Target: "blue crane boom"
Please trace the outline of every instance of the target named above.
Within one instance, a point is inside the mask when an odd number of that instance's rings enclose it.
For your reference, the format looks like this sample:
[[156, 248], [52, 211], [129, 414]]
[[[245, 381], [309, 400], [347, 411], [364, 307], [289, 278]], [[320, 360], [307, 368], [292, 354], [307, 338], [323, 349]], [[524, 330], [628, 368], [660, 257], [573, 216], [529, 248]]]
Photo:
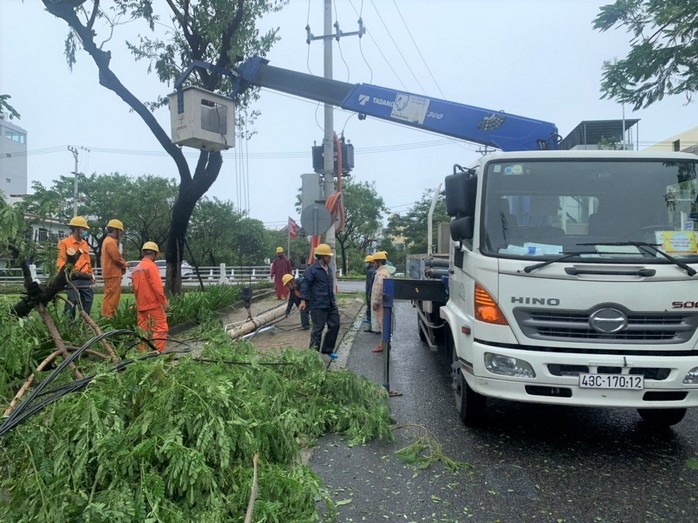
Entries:
[[240, 63], [233, 76], [233, 96], [238, 95], [251, 86], [263, 87], [328, 104], [359, 113], [360, 117], [371, 116], [506, 151], [556, 149], [559, 136], [556, 126], [552, 123], [503, 112], [486, 109], [363, 83], [353, 84], [267, 65], [269, 61], [257, 56]]

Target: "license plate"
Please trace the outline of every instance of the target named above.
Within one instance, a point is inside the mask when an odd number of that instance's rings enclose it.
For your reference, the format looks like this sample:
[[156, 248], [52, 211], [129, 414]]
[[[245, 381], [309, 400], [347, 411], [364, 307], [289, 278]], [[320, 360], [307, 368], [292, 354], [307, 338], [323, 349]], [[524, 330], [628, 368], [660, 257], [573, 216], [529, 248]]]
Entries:
[[638, 375], [604, 374], [579, 374], [579, 386], [583, 388], [616, 389], [625, 389], [642, 390], [644, 387], [644, 376]]

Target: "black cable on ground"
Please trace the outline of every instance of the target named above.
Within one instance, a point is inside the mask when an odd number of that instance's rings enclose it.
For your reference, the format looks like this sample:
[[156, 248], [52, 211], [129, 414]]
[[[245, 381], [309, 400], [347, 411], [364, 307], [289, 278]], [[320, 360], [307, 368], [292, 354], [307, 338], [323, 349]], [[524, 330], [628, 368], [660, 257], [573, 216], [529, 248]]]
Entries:
[[[97, 376], [94, 374], [67, 384], [62, 385], [48, 391], [39, 393], [36, 397], [43, 396], [49, 396], [42, 400], [34, 403], [28, 408], [23, 409], [21, 414], [11, 419], [8, 418], [0, 427], [0, 437], [23, 422], [30, 417], [40, 411], [47, 406], [70, 393], [80, 390]], [[161, 356], [156, 352], [147, 354], [134, 360], [125, 360], [117, 365], [114, 370], [118, 372], [122, 370], [127, 366], [134, 362]]]
[[73, 352], [56, 367], [47, 378], [42, 381], [22, 403], [13, 410], [5, 421], [0, 427], [0, 437], [6, 432], [5, 426], [11, 424], [14, 426], [13, 421], [21, 415], [28, 407], [57, 376], [86, 350], [102, 340], [108, 337], [120, 335], [127, 335], [138, 336], [134, 331], [123, 329], [119, 329], [100, 334], [91, 339], [78, 349]]

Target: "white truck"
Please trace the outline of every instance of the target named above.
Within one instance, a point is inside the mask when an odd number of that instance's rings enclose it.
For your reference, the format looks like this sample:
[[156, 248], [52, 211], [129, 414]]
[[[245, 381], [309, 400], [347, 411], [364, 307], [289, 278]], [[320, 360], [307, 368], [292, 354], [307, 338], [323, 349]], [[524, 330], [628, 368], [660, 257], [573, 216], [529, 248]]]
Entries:
[[[643, 419], [653, 424], [672, 425], [682, 420], [688, 407], [698, 406], [698, 246], [697, 156], [683, 153], [654, 154], [623, 151], [529, 151], [490, 154], [482, 158], [477, 166], [447, 177], [445, 190], [451, 235], [448, 271], [448, 298], [444, 303], [420, 303], [420, 325], [424, 338], [440, 339], [452, 355], [453, 387], [460, 416], [466, 424], [481, 421], [488, 397], [518, 401], [575, 406], [636, 408]], [[433, 336], [437, 328], [444, 330], [442, 336]]]
[[[442, 345], [452, 356], [453, 388], [460, 417], [467, 423], [479, 422], [486, 411], [486, 398], [575, 406], [636, 408], [644, 421], [665, 426], [680, 422], [689, 407], [698, 406], [698, 246], [697, 156], [683, 153], [650, 154], [625, 151], [558, 151], [557, 127], [551, 123], [366, 84], [350, 84], [274, 67], [259, 57], [246, 60], [231, 74], [234, 96], [251, 86], [261, 86], [331, 104], [369, 116], [467, 140], [505, 151], [484, 156], [474, 169], [457, 167], [445, 181], [446, 204], [451, 220], [448, 258], [423, 259], [425, 278], [394, 280], [394, 299], [410, 299], [418, 306], [420, 335], [433, 346]], [[211, 64], [196, 62], [192, 67], [214, 68]]]

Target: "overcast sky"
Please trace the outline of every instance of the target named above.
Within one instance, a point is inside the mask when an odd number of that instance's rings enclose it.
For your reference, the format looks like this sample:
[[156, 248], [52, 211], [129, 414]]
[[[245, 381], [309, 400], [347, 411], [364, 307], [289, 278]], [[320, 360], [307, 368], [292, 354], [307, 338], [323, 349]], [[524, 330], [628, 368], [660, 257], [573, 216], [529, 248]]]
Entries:
[[[368, 32], [362, 39], [349, 35], [334, 43], [334, 78], [352, 83], [363, 82], [552, 122], [564, 137], [582, 120], [622, 118], [622, 106], [599, 97], [602, 61], [626, 56], [629, 35], [621, 30], [600, 33], [593, 30], [592, 22], [604, 0], [334, 0], [341, 31], [356, 31], [359, 11]], [[68, 175], [74, 168], [73, 156], [67, 149], [68, 145], [80, 148], [79, 170], [88, 174], [116, 172], [133, 176], [148, 174], [178, 178], [173, 161], [166, 155], [143, 122], [115, 94], [97, 85], [97, 67], [83, 51], [71, 73], [62, 54], [68, 26], [44, 11], [40, 0], [0, 0], [0, 94], [11, 94], [10, 102], [23, 116], [15, 122], [28, 132], [28, 183], [37, 180], [48, 186], [59, 174]], [[225, 165], [207, 196], [228, 200], [272, 228], [284, 226], [289, 215], [299, 221], [294, 205], [301, 174], [312, 171], [311, 146], [322, 141], [323, 106], [264, 89], [255, 108], [261, 111], [252, 140], [224, 153]], [[393, 213], [404, 211], [428, 189], [436, 187], [452, 170], [453, 163], [469, 166], [479, 157], [477, 145], [378, 120], [359, 121], [354, 114], [338, 110], [334, 114], [334, 127], [355, 145], [355, 180], [375, 181], [377, 190]], [[294, 0], [283, 12], [264, 19], [264, 27], [279, 26], [281, 39], [268, 57], [271, 65], [323, 75], [323, 45], [319, 40], [306, 45], [306, 23], [315, 35], [323, 34], [323, 0]], [[696, 104], [685, 105], [684, 97], [671, 97], [639, 112], [625, 106], [625, 118], [639, 118], [639, 148], [659, 142], [697, 125]], [[112, 69], [140, 100], [149, 100], [173, 90], [145, 72], [146, 63], [135, 63], [121, 46], [119, 33], [104, 47], [112, 50]], [[163, 109], [155, 115], [169, 133], [169, 113]], [[197, 155], [193, 149], [187, 156], [193, 169]], [[121, 29], [133, 36], [139, 29], [129, 25]]]

